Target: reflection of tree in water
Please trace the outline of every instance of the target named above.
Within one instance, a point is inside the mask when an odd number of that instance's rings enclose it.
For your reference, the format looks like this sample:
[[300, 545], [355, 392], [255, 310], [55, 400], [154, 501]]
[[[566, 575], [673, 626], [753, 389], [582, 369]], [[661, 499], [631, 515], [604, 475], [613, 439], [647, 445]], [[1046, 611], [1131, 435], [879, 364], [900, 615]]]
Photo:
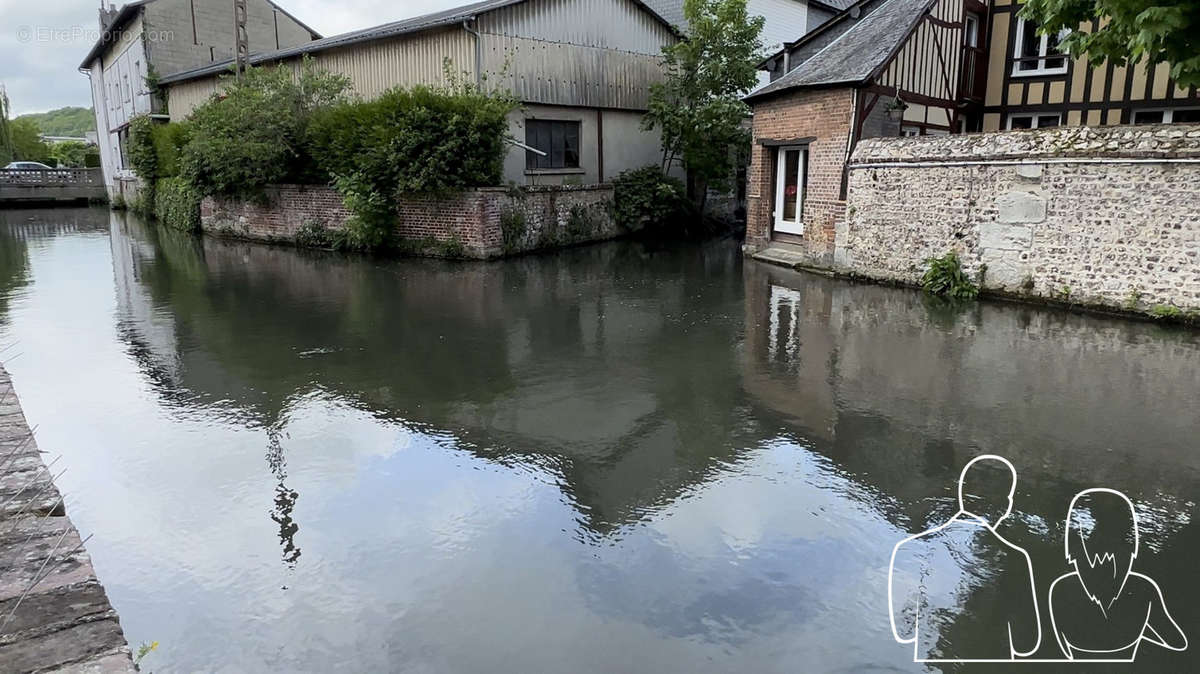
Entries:
[[290, 568], [294, 568], [301, 554], [301, 550], [295, 543], [294, 538], [298, 530], [298, 524], [292, 519], [292, 513], [298, 498], [298, 492], [288, 488], [285, 482], [287, 476], [286, 469], [286, 460], [281, 443], [281, 431], [277, 428], [270, 428], [268, 432], [268, 450], [266, 456], [268, 464], [272, 473], [278, 481], [275, 492], [275, 507], [270, 516], [280, 527], [279, 535], [283, 550], [283, 560]]
[[28, 284], [29, 280], [29, 269], [28, 246], [23, 237], [15, 236], [8, 226], [0, 225], [0, 321], [7, 321], [8, 315], [9, 303], [15, 291]]

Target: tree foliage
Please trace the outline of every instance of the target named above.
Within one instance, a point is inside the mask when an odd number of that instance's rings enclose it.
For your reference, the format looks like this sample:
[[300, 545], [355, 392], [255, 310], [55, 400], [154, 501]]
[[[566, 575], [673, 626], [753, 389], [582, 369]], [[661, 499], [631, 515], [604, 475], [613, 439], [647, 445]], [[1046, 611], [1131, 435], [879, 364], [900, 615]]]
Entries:
[[49, 146], [40, 139], [41, 131], [33, 121], [27, 118], [17, 118], [9, 123], [9, 130], [12, 140], [13, 160], [24, 161], [33, 161], [50, 164], [52, 160]]
[[255, 195], [266, 185], [294, 180], [310, 165], [306, 152], [305, 139], [308, 122], [313, 111], [343, 101], [349, 88], [349, 78], [317, 69], [306, 59], [298, 75], [289, 67], [248, 68], [239, 79], [227, 79], [225, 91], [216, 95], [193, 111], [190, 121], [193, 132], [180, 160], [180, 173], [204, 194]]
[[667, 171], [679, 160], [702, 191], [706, 185], [721, 186], [732, 176], [736, 159], [743, 147], [750, 142], [750, 132], [743, 124], [749, 115], [749, 108], [741, 99], [757, 82], [757, 65], [762, 47], [759, 37], [764, 19], [748, 16], [746, 0], [684, 0], [683, 10], [689, 27], [685, 40], [663, 48], [666, 81], [651, 88], [648, 110], [642, 124], [647, 130], [660, 129], [663, 143], [662, 171]]
[[9, 108], [9, 101], [6, 93], [2, 86], [0, 89], [0, 166], [5, 165], [14, 160], [14, 151], [10, 123], [8, 118]]
[[41, 113], [28, 113], [19, 117], [33, 121], [43, 134], [51, 136], [85, 137], [87, 132], [96, 131], [94, 111], [90, 108], [69, 106]]
[[[1095, 65], [1107, 59], [1118, 65], [1143, 61], [1148, 64], [1167, 63], [1171, 69], [1171, 75], [1181, 87], [1200, 86], [1200, 0], [1025, 0], [1020, 16], [1038, 23], [1041, 31], [1054, 35], [1063, 30], [1071, 31], [1062, 42], [1062, 48], [1073, 56], [1085, 55]], [[1090, 32], [1079, 31], [1079, 25], [1098, 20], [1098, 30]]]
[[86, 143], [77, 141], [57, 142], [49, 146], [51, 157], [58, 167], [84, 168], [86, 158], [90, 150]]

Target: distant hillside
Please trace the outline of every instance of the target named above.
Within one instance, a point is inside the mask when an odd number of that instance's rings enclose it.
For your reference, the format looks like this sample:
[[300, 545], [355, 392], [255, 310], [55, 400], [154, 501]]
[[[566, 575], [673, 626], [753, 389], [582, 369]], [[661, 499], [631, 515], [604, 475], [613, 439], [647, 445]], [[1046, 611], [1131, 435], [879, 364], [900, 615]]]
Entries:
[[33, 121], [43, 135], [81, 137], [85, 136], [86, 132], [95, 130], [94, 115], [91, 108], [75, 107], [65, 107], [47, 112], [21, 115], [16, 119], [29, 119]]

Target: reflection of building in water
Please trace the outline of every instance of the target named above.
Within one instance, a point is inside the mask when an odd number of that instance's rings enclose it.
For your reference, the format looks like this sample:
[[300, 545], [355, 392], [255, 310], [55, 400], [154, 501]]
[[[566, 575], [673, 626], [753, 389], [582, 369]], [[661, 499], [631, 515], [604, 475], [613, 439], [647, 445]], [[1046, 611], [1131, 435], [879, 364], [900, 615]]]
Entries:
[[775, 360], [780, 354], [784, 354], [789, 361], [799, 359], [800, 341], [801, 294], [797, 291], [776, 285], [770, 285], [770, 325], [769, 354], [771, 360]]
[[128, 345], [131, 354], [159, 382], [177, 384], [181, 379], [181, 366], [174, 318], [168, 313], [158, 311], [143, 278], [157, 256], [152, 231], [124, 213], [113, 211], [111, 215], [110, 238], [117, 308], [117, 329]]

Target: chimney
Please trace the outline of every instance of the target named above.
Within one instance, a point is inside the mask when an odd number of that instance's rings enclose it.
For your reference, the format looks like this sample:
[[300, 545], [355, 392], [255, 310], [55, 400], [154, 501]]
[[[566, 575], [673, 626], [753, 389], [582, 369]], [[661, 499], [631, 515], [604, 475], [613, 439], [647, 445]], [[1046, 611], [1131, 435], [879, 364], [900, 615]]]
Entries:
[[101, 0], [101, 4], [99, 10], [99, 19], [100, 31], [103, 32], [107, 31], [113, 23], [119, 11], [114, 7], [105, 7], [105, 3]]

